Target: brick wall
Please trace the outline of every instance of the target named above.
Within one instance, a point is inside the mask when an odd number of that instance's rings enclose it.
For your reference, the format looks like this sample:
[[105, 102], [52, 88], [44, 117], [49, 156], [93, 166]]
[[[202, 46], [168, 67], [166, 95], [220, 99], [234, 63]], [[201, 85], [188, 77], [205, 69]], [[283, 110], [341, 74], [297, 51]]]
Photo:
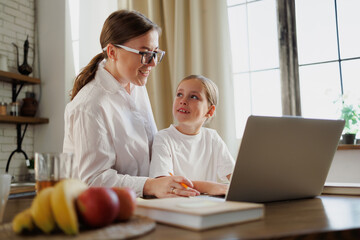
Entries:
[[[34, 50], [34, 40], [35, 30], [34, 26], [35, 18], [35, 5], [34, 0], [0, 0], [0, 55], [6, 55], [8, 59], [9, 72], [17, 72], [16, 51], [12, 43], [16, 43], [19, 48], [19, 58], [20, 66], [23, 62], [23, 45], [28, 34], [30, 47], [28, 55], [28, 63], [32, 66], [33, 64]], [[4, 124], [0, 123], [0, 173], [5, 171], [7, 161], [12, 151], [17, 148], [17, 133], [15, 124]], [[25, 179], [27, 172], [24, 155], [20, 153], [16, 153], [12, 158], [9, 170], [9, 173], [13, 175], [18, 179]], [[29, 158], [33, 157], [34, 153], [33, 146], [33, 126], [29, 124], [22, 145], [22, 149], [26, 152]], [[0, 81], [0, 102], [10, 103], [11, 101], [12, 84]], [[24, 86], [18, 96], [18, 101], [21, 101], [25, 96], [25, 91], [31, 91], [38, 86]], [[21, 129], [24, 130], [24, 124]]]

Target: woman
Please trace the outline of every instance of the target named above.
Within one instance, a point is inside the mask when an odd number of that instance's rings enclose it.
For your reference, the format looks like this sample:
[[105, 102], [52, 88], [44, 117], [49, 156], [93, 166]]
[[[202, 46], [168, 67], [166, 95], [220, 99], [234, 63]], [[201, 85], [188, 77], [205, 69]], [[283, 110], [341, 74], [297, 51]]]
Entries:
[[168, 197], [176, 195], [191, 196], [200, 194], [195, 189], [185, 189], [180, 183], [184, 183], [191, 187], [194, 185], [186, 178], [179, 176], [156, 179], [148, 178], [151, 148], [154, 135], [157, 131], [145, 85], [150, 72], [162, 59], [165, 53], [158, 48], [158, 40], [161, 30], [158, 26], [143, 15], [134, 11], [120, 10], [111, 14], [105, 22], [100, 37], [100, 42], [103, 52], [95, 56], [76, 78], [72, 92], [71, 101], [65, 108], [65, 132], [63, 152], [74, 152], [74, 164], [73, 177], [79, 178], [91, 186], [125, 186], [134, 189], [138, 196], [151, 195], [158, 197]]

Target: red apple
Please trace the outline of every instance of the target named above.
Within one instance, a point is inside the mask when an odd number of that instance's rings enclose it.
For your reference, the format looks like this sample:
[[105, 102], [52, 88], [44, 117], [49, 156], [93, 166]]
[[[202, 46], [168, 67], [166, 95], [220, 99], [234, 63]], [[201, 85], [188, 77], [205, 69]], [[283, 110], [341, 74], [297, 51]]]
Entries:
[[76, 201], [77, 208], [79, 213], [80, 217], [85, 224], [91, 227], [102, 227], [108, 225], [114, 221], [118, 215], [120, 205], [119, 200], [116, 193], [109, 188], [101, 187], [90, 187], [79, 195]]
[[113, 187], [112, 189], [117, 195], [119, 199], [120, 205], [118, 215], [116, 219], [120, 221], [125, 221], [129, 219], [130, 219], [134, 212], [136, 207], [136, 195], [135, 191], [130, 188], [126, 187], [121, 187], [123, 188], [117, 187]]

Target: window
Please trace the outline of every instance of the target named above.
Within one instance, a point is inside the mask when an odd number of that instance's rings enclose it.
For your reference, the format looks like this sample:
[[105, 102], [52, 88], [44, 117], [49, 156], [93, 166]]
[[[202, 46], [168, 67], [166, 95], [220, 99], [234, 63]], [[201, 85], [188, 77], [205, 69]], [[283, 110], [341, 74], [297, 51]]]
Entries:
[[118, 5], [117, 0], [105, 0], [101, 1], [101, 7], [98, 0], [68, 0], [70, 13], [71, 29], [71, 37], [73, 50], [74, 66], [76, 75], [90, 62], [92, 58], [101, 52], [102, 47], [100, 46], [99, 39], [103, 25], [107, 17], [114, 11], [118, 9]]
[[68, 0], [70, 12], [71, 26], [71, 36], [72, 40], [73, 56], [75, 72], [77, 76], [79, 72], [79, 14], [80, 4], [79, 0]]
[[277, 28], [276, 3], [274, 0], [250, 1], [228, 0], [228, 11], [230, 27], [230, 34], [232, 54], [234, 85], [234, 89], [237, 129], [237, 138], [242, 135], [247, 117], [251, 114], [258, 115], [281, 115], [281, 100], [279, 60], [279, 55], [277, 37]]
[[[337, 101], [342, 94], [352, 103], [358, 105], [360, 101], [360, 32], [356, 30], [360, 24], [360, 0], [324, 0], [320, 1], [304, 0], [291, 0], [295, 7], [296, 14], [290, 17], [296, 22], [296, 33], [294, 33], [298, 48], [298, 64], [301, 110], [301, 116], [319, 118], [340, 118], [339, 108], [342, 101]], [[251, 114], [266, 115], [282, 115], [281, 85], [279, 61], [283, 57], [279, 55], [278, 32], [278, 20], [278, 12], [277, 4], [284, 4], [285, 1], [277, 0], [227, 0], [228, 8], [232, 54], [234, 87], [237, 129], [237, 136], [241, 138], [247, 117]]]
[[356, 0], [325, 0], [321, 1], [301, 0], [295, 0], [296, 14], [297, 36], [299, 63], [299, 68], [301, 99], [302, 115], [308, 117], [338, 118], [341, 101], [337, 101], [343, 93], [346, 102], [347, 101], [351, 104], [356, 104], [360, 103], [360, 32], [356, 30], [360, 23], [360, 17], [358, 13], [360, 9], [360, 2]]

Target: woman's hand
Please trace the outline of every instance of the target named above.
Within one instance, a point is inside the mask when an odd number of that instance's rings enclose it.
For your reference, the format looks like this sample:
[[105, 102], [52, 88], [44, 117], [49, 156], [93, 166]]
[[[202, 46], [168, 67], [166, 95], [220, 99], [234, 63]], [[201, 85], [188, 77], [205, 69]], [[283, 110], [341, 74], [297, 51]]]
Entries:
[[[168, 176], [164, 177], [154, 178], [149, 178], [145, 183], [143, 191], [143, 195], [152, 195], [158, 197], [156, 198], [161, 198], [181, 196], [187, 197], [200, 195], [199, 191], [193, 189], [193, 183], [185, 177], [179, 176]], [[181, 183], [185, 184], [190, 188], [186, 189]]]

